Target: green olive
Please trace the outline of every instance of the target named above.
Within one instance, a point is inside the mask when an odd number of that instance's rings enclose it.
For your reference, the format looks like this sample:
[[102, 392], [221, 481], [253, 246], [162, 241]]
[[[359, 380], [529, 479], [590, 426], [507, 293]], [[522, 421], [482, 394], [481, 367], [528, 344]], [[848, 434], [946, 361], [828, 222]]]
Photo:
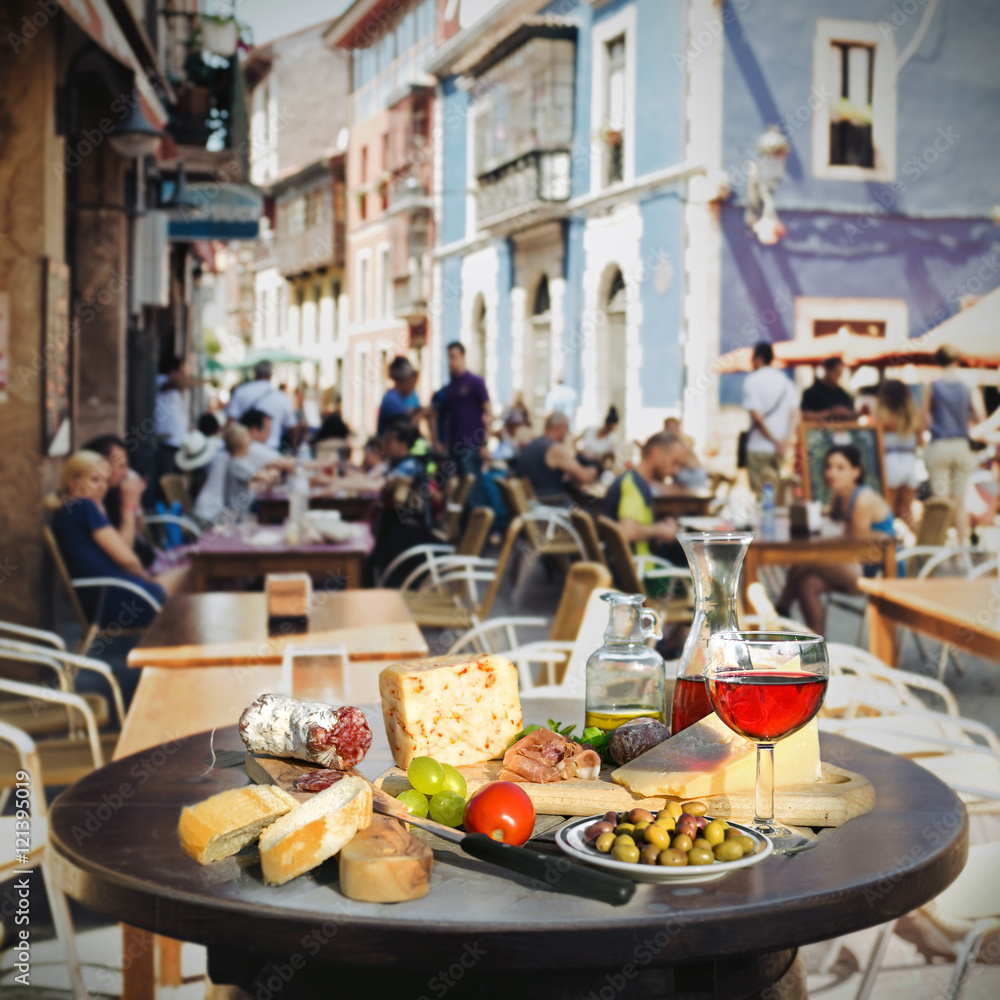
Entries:
[[717, 820], [712, 820], [706, 827], [702, 834], [703, 838], [713, 847], [723, 842], [725, 838], [725, 828], [721, 825], [723, 821]]
[[709, 865], [714, 863], [715, 859], [712, 850], [701, 848], [692, 848], [688, 853], [688, 863], [691, 865]]
[[729, 829], [729, 825], [727, 821], [723, 819], [718, 819], [718, 818], [712, 821], [721, 824], [722, 828], [725, 830]]
[[714, 849], [714, 855], [717, 861], [724, 862], [729, 862], [741, 859], [744, 855], [743, 847], [738, 840], [732, 839], [719, 843]]
[[647, 810], [642, 808], [633, 808], [628, 815], [628, 821], [636, 824], [643, 820], [650, 824], [655, 818], [654, 814]]
[[640, 850], [640, 863], [648, 865], [655, 865], [661, 852], [660, 848], [652, 843], [648, 843]]
[[734, 838], [738, 843], [742, 844], [744, 850], [744, 854], [747, 855], [755, 853], [757, 849], [757, 843], [753, 838], [742, 833], [738, 838]]
[[595, 842], [595, 847], [602, 853], [609, 853], [615, 843], [615, 835], [611, 832], [607, 832], [600, 835]]
[[712, 850], [713, 846], [708, 840], [703, 837], [699, 837], [693, 840], [692, 849]]
[[661, 850], [667, 849], [670, 845], [670, 834], [657, 824], [653, 824], [646, 827], [643, 833], [643, 837], [646, 842], [656, 846]]
[[698, 801], [684, 803], [682, 811], [696, 817], [706, 815], [708, 808], [705, 803]]
[[621, 823], [615, 827], [614, 831], [616, 835], [631, 834], [634, 829], [634, 824], [628, 823]]
[[621, 862], [632, 863], [637, 863], [640, 858], [640, 850], [633, 844], [616, 844], [612, 853], [614, 859]]
[[689, 864], [688, 854], [684, 851], [671, 848], [661, 852], [658, 857], [657, 864], [665, 866], [683, 866]]
[[676, 827], [676, 819], [665, 812], [661, 812], [657, 817], [654, 824], [668, 831], [673, 831]]
[[693, 841], [687, 834], [677, 834], [673, 839], [671, 843], [671, 847], [676, 850], [687, 852], [691, 850], [693, 846]]
[[614, 844], [615, 847], [622, 846], [635, 846], [635, 839], [629, 834], [621, 834], [615, 837]]
[[634, 825], [633, 834], [637, 834], [641, 833], [644, 829], [651, 825], [649, 821], [641, 820]]
[[675, 821], [680, 818], [684, 810], [678, 801], [670, 801], [665, 805], [665, 810]]

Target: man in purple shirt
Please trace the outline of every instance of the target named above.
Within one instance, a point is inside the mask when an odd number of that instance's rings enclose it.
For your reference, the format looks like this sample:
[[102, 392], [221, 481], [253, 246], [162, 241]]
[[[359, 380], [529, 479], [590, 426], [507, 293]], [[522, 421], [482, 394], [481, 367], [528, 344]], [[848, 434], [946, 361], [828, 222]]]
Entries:
[[459, 474], [473, 473], [478, 475], [482, 468], [481, 453], [486, 444], [489, 431], [489, 396], [484, 380], [466, 369], [465, 347], [459, 342], [451, 342], [447, 348], [450, 382], [441, 390], [440, 413], [444, 426], [444, 448], [455, 463]]

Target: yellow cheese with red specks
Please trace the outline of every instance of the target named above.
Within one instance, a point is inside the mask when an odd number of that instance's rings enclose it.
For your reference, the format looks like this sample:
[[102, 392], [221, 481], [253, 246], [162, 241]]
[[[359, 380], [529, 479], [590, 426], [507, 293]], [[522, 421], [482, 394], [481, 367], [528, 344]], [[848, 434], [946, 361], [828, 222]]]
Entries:
[[[649, 797], [661, 795], [674, 796], [686, 801], [726, 793], [754, 791], [756, 778], [756, 744], [729, 729], [716, 714], [712, 714], [676, 734], [613, 772], [612, 779], [637, 794]], [[817, 723], [815, 719], [796, 733], [776, 742], [774, 753], [774, 787], [812, 784], [820, 779], [821, 773]]]
[[378, 677], [385, 729], [395, 764], [405, 769], [414, 757], [426, 755], [455, 766], [474, 764], [502, 756], [509, 742], [523, 728], [518, 688], [518, 676], [516, 666], [503, 656], [485, 655], [475, 658], [459, 655], [404, 662], [383, 669]]

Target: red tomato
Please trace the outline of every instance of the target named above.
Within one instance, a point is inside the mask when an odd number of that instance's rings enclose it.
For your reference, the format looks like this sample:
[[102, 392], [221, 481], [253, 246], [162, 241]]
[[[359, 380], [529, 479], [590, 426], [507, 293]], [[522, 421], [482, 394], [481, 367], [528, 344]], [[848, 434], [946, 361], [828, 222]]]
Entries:
[[496, 781], [488, 784], [479, 789], [468, 801], [464, 816], [464, 825], [467, 832], [484, 833], [496, 840], [515, 845], [523, 845], [530, 837], [534, 826], [535, 809], [528, 795], [517, 783], [506, 781]]

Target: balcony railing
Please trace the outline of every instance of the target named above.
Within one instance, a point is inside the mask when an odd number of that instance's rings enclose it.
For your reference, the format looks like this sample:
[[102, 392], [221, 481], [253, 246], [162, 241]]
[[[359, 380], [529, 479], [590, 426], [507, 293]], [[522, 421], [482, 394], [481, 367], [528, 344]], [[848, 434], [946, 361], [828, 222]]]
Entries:
[[568, 150], [535, 150], [478, 178], [477, 215], [480, 227], [487, 228], [528, 216], [547, 206], [567, 201], [570, 195], [570, 181], [571, 159]]
[[278, 235], [275, 239], [275, 249], [278, 269], [283, 276], [307, 273], [322, 267], [343, 267], [345, 256], [345, 225], [341, 222], [324, 222], [309, 227], [296, 235]]

